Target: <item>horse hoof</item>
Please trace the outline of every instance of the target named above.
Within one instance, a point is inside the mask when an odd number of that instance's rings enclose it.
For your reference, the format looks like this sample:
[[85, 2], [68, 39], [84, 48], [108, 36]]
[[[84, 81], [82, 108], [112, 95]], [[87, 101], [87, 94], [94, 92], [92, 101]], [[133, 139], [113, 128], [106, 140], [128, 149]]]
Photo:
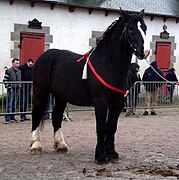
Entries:
[[62, 143], [56, 142], [54, 144], [54, 149], [58, 152], [63, 152], [67, 153], [69, 149], [66, 143]]
[[95, 155], [95, 158], [96, 162], [102, 164], [107, 162], [107, 160], [108, 160], [106, 155], [104, 154], [100, 154], [102, 155]]
[[108, 153], [107, 156], [108, 161], [118, 160], [119, 158], [119, 156], [117, 152], [115, 151]]
[[109, 162], [106, 157], [106, 159], [105, 159], [95, 159], [95, 163], [101, 165], [110, 163]]
[[97, 158], [99, 159], [95, 159], [95, 161], [96, 163], [101, 165], [102, 164], [107, 164], [108, 163], [108, 159], [106, 158]]
[[31, 153], [34, 154], [40, 154], [42, 151], [42, 147], [39, 141], [34, 141], [36, 142], [32, 142], [30, 146]]

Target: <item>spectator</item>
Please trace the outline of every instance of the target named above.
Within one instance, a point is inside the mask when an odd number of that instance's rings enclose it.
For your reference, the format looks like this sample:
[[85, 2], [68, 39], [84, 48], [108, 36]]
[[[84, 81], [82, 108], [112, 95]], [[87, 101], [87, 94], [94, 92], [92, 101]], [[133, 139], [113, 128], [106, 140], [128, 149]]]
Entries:
[[128, 76], [127, 80], [128, 79], [129, 96], [129, 106], [132, 108], [127, 112], [126, 116], [129, 116], [131, 114], [139, 116], [139, 115], [136, 111], [136, 107], [138, 99], [138, 96], [140, 92], [140, 83], [134, 84], [138, 81], [142, 81], [141, 80], [139, 73], [138, 74], [140, 66], [136, 63], [131, 63], [129, 69]]
[[[178, 81], [177, 77], [175, 73], [175, 69], [173, 68], [172, 68], [168, 70], [168, 72], [165, 77], [167, 80], [173, 82], [171, 81], [175, 82], [179, 82]], [[171, 104], [173, 99], [173, 94], [175, 87], [175, 83], [167, 83], [167, 88], [169, 92], [169, 97]]]
[[20, 81], [21, 79], [21, 73], [19, 69], [19, 59], [15, 58], [12, 61], [12, 67], [8, 69], [6, 69], [5, 74], [3, 79], [4, 85], [5, 83], [5, 87], [7, 90], [7, 109], [5, 117], [5, 119], [4, 123], [7, 124], [11, 122], [17, 122], [17, 120], [15, 118], [14, 111], [15, 113], [16, 106], [18, 99], [19, 95], [20, 83], [13, 83], [13, 81]]
[[[162, 84], [157, 82], [158, 81], [162, 81], [163, 79], [163, 75], [162, 71], [158, 68], [157, 63], [158, 62], [154, 61], [150, 64], [150, 67], [146, 69], [143, 76], [142, 81], [144, 81], [144, 85], [146, 90], [146, 96], [145, 100], [146, 106], [145, 111], [143, 115], [148, 115], [150, 106], [152, 106], [151, 111], [151, 115], [156, 115], [156, 110], [155, 108], [157, 104], [158, 92], [158, 88], [163, 85]], [[145, 82], [146, 80], [146, 84]], [[147, 83], [148, 82], [150, 83]]]
[[24, 121], [29, 120], [31, 119], [27, 118], [25, 113], [27, 110], [27, 104], [30, 96], [31, 86], [31, 82], [28, 81], [32, 81], [32, 68], [34, 64], [34, 61], [32, 59], [28, 59], [26, 63], [20, 66], [19, 69], [21, 72], [21, 81], [25, 81], [22, 85], [20, 93], [20, 112], [23, 112], [23, 114], [21, 114], [20, 119], [21, 117], [20, 121]]

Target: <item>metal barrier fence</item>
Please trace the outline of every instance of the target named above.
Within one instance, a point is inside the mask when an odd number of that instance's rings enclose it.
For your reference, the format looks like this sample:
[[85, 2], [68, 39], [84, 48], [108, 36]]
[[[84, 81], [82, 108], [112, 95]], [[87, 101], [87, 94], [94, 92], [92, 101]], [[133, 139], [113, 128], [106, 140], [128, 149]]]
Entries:
[[[135, 83], [133, 87], [131, 87], [129, 96], [127, 98], [125, 107], [134, 109], [135, 108], [139, 109], [143, 109], [146, 107], [149, 100], [151, 101], [149, 109], [150, 108], [178, 108], [179, 106], [179, 89], [178, 82], [174, 82], [170, 83], [165, 81], [151, 82], [139, 81]], [[153, 101], [156, 101], [156, 103], [151, 102]], [[148, 100], [147, 98], [148, 96]]]
[[[19, 82], [11, 81], [13, 82], [8, 81], [8, 85], [9, 83], [11, 87], [15, 87], [11, 90], [7, 90], [5, 87], [5, 83], [4, 82], [0, 82], [0, 116], [4, 116], [8, 114], [22, 115], [25, 114], [31, 114], [33, 106], [33, 97], [31, 94], [31, 90], [32, 82], [30, 81], [23, 81]], [[76, 106], [69, 104], [68, 103], [65, 112], [65, 118], [69, 119], [68, 118], [69, 116], [69, 112], [74, 111], [91, 111], [95, 109], [92, 107], [82, 107]], [[46, 112], [51, 113], [55, 102], [54, 98], [51, 94], [48, 98], [47, 109], [46, 107]], [[14, 100], [10, 103], [14, 103], [14, 107], [12, 107], [9, 109], [8, 105], [8, 101], [10, 101], [10, 97], [8, 96], [14, 96]], [[27, 103], [24, 103], [24, 102], [25, 101]], [[25, 105], [26, 104], [27, 104], [27, 106]]]
[[[130, 94], [126, 99], [125, 108], [140, 109], [144, 109], [146, 105], [146, 88], [147, 86], [148, 90], [152, 90], [154, 87], [158, 87], [157, 90], [157, 103], [155, 107], [156, 108], [174, 108], [179, 107], [179, 87], [176, 82], [172, 84], [165, 82], [147, 82], [139, 81], [141, 82], [136, 82], [132, 88], [130, 90]], [[12, 91], [5, 88], [5, 84], [4, 82], [0, 82], [0, 116], [3, 116], [7, 114], [14, 114], [18, 115], [23, 114], [31, 114], [32, 109], [33, 105], [33, 96], [30, 95], [31, 88], [32, 82], [27, 82], [23, 81], [21, 82], [7, 82], [11, 84], [11, 85], [16, 84], [15, 88]], [[74, 106], [68, 103], [65, 113], [68, 117], [69, 116], [69, 112], [74, 111], [90, 111], [95, 109], [91, 107], [82, 107]], [[14, 98], [15, 103], [14, 107], [10, 109], [7, 111], [8, 107], [9, 95], [14, 96], [12, 95], [17, 94], [19, 95]], [[52, 111], [54, 102], [54, 98], [51, 96], [49, 96], [48, 104], [47, 107], [47, 111], [50, 112]], [[25, 109], [24, 106], [24, 101], [28, 102], [27, 103], [27, 107]], [[173, 90], [173, 96], [169, 93]], [[22, 99], [24, 98], [24, 94], [26, 94], [26, 99]], [[150, 108], [153, 108], [153, 105], [151, 103]], [[138, 93], [140, 89], [140, 93], [138, 95], [137, 91]]]
[[[19, 82], [12, 81], [14, 82], [8, 81], [7, 83], [1, 82], [0, 83], [0, 115], [15, 114], [30, 114], [32, 109], [33, 100], [31, 95], [30, 94], [32, 82], [27, 82], [23, 81]], [[9, 88], [10, 87], [14, 87], [11, 89], [12, 88], [6, 89], [5, 87], [6, 84], [10, 84]], [[11, 108], [7, 105], [12, 104]], [[25, 101], [27, 104], [26, 108], [25, 106]]]

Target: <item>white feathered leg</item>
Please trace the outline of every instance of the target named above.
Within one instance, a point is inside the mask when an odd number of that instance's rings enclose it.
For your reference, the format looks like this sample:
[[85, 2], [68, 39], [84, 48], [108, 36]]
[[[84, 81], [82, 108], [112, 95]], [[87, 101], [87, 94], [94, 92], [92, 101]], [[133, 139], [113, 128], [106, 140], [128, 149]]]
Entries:
[[55, 131], [54, 138], [54, 148], [57, 152], [61, 151], [64, 152], [68, 152], [68, 148], [69, 149], [67, 144], [65, 143], [62, 131], [61, 132], [61, 127], [56, 133]]
[[42, 151], [42, 147], [40, 142], [39, 129], [38, 127], [37, 129], [32, 132], [32, 134], [30, 146], [31, 152], [41, 153], [40, 152]]

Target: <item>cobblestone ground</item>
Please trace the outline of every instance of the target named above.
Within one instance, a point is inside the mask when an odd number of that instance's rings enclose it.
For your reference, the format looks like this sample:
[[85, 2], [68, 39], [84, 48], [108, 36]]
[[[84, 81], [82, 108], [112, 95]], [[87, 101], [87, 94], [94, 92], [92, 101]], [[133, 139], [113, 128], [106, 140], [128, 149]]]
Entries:
[[118, 152], [120, 157], [118, 161], [105, 164], [96, 164], [94, 160], [94, 151], [96, 143], [95, 122], [94, 112], [71, 112], [70, 117], [74, 120], [70, 122], [64, 121], [63, 124], [63, 131], [66, 142], [69, 146], [71, 150], [67, 154], [55, 152], [52, 147], [53, 141], [53, 136], [51, 120], [46, 121], [44, 128], [41, 132], [41, 141], [43, 148], [42, 154], [34, 155], [30, 154], [29, 145], [30, 141], [31, 122], [25, 122], [6, 124], [3, 123], [3, 117], [0, 118], [0, 180], [58, 180], [88, 180], [99, 179], [110, 180], [114, 179], [125, 180], [170, 180], [179, 179], [179, 112], [170, 112], [166, 110], [164, 111], [159, 111], [157, 116], [142, 116], [138, 118], [131, 116], [125, 118], [125, 113], [122, 112], [118, 126], [118, 130], [116, 134], [116, 149]]

